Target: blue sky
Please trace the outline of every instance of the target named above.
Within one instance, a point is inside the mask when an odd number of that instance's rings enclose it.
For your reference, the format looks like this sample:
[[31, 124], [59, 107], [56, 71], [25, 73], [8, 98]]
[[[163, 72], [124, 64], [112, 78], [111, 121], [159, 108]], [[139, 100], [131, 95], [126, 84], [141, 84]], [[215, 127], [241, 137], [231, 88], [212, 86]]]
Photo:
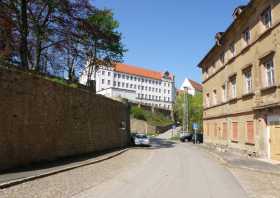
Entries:
[[178, 88], [186, 76], [201, 83], [201, 73], [197, 66], [199, 62], [206, 54], [214, 44], [214, 37], [216, 32], [223, 31], [230, 25], [233, 20], [232, 15], [233, 9], [239, 5], [248, 4], [248, 0], [93, 0], [93, 3], [100, 8], [109, 8], [113, 10], [115, 17], [120, 23], [119, 31], [123, 34], [123, 42], [128, 51], [125, 55], [124, 60], [125, 63], [131, 64], [155, 70], [165, 71], [167, 70], [175, 74], [176, 78], [176, 85]]

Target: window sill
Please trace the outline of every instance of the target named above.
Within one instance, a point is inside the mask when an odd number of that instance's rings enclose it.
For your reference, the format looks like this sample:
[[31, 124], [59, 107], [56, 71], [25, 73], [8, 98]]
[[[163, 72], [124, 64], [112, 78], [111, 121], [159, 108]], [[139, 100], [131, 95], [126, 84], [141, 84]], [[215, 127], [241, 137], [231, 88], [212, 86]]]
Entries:
[[232, 98], [228, 100], [229, 103], [233, 103], [237, 102], [238, 98], [236, 97]]
[[232, 143], [236, 143], [236, 144], [240, 142], [237, 140], [231, 140]]
[[272, 86], [265, 87], [261, 89], [261, 92], [272, 91], [278, 87], [275, 85], [274, 85]]
[[251, 146], [255, 146], [255, 143], [247, 142], [244, 144]]
[[256, 94], [254, 92], [250, 92], [248, 93], [244, 93], [242, 96], [242, 98], [247, 98], [252, 97]]

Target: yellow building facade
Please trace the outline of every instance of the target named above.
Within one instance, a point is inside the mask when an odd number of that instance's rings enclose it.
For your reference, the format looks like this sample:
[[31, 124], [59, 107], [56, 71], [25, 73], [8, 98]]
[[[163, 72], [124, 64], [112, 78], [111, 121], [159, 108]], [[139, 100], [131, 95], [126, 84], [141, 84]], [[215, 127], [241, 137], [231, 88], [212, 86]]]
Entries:
[[217, 33], [216, 38], [216, 44], [203, 59], [199, 64], [203, 74], [204, 118], [204, 135], [205, 143], [243, 152], [245, 154], [252, 155], [271, 160], [280, 160], [280, 0], [251, 0], [247, 5], [236, 8], [233, 15], [234, 21], [226, 31]]

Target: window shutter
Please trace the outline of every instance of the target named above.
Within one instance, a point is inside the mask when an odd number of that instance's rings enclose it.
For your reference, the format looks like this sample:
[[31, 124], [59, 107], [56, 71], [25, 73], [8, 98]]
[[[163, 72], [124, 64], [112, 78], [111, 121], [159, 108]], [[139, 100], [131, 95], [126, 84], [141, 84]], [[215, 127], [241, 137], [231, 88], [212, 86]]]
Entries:
[[215, 122], [214, 127], [214, 137], [217, 137], [217, 124]]
[[232, 138], [233, 141], [238, 141], [238, 123], [237, 122], [233, 122], [232, 125], [232, 136], [233, 140]]
[[247, 139], [248, 143], [254, 144], [254, 126], [253, 121], [248, 121], [247, 124]]

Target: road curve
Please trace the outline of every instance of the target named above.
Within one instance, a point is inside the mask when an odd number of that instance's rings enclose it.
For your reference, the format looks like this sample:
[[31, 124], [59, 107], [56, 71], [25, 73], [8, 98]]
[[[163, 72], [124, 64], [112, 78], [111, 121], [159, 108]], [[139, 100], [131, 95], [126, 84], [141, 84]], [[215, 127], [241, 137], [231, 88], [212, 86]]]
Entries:
[[94, 187], [75, 195], [74, 198], [90, 198], [94, 197], [103, 198], [125, 198], [179, 198], [183, 197], [198, 198], [243, 198], [247, 197], [246, 194], [234, 177], [228, 170], [197, 147], [191, 144], [186, 143], [184, 144], [178, 143], [176, 144], [167, 140], [159, 139], [152, 139], [153, 145], [151, 148], [142, 148], [152, 150], [151, 154], [144, 162], [134, 168], [117, 175], [109, 180], [102, 183]]

